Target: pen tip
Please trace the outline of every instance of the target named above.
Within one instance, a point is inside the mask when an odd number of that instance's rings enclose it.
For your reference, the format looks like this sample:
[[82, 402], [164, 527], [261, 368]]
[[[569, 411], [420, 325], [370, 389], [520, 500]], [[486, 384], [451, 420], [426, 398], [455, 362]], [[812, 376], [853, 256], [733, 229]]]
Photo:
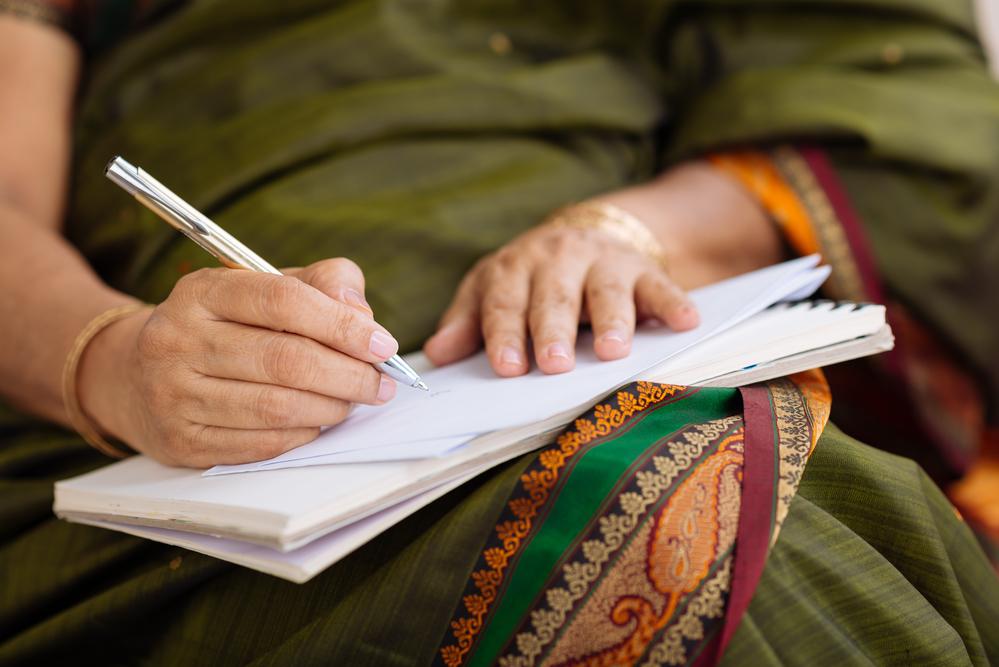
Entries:
[[417, 382], [415, 386], [425, 391], [429, 391], [429, 389], [427, 385], [421, 380]]

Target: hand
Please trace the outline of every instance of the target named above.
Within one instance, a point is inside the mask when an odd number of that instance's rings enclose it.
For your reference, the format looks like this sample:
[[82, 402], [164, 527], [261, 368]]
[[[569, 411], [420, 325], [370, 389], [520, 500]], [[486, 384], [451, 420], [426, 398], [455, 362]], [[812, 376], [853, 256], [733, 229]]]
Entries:
[[597, 230], [542, 225], [520, 236], [496, 252], [483, 258], [464, 278], [435, 335], [423, 347], [428, 359], [441, 366], [472, 354], [484, 340], [491, 367], [504, 378], [528, 372], [527, 336], [530, 331], [536, 363], [543, 372], [550, 374], [569, 372], [574, 366], [574, 349], [579, 321], [590, 321], [595, 335], [594, 350], [599, 359], [612, 360], [628, 356], [636, 322], [655, 317], [679, 331], [695, 328], [700, 321], [695, 306], [660, 266], [649, 257]]
[[379, 405], [395, 396], [395, 382], [379, 373], [370, 363], [385, 361], [397, 352], [398, 344], [374, 319], [363, 297], [364, 279], [358, 267], [346, 259], [323, 261], [302, 269], [290, 269], [282, 276], [227, 269], [204, 269], [180, 279], [169, 297], [145, 320], [136, 316], [109, 327], [92, 342], [82, 360], [79, 385], [84, 411], [105, 431], [164, 463], [201, 467], [267, 459], [316, 439], [321, 427], [338, 423], [348, 415], [353, 403]]

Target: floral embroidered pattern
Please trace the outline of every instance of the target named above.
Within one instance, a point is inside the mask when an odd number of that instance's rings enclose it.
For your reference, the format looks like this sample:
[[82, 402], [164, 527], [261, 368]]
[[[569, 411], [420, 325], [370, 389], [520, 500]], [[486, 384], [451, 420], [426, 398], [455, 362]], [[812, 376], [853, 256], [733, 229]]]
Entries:
[[782, 175], [797, 194], [806, 211], [820, 251], [825, 261], [835, 269], [823, 288], [833, 298], [861, 302], [871, 300], [848, 239], [835, 210], [826, 193], [803, 157], [792, 145], [781, 145], [772, 151], [771, 156]]
[[484, 626], [484, 620], [498, 597], [504, 574], [535, 525], [539, 509], [548, 501], [560, 478], [560, 473], [572, 457], [577, 456], [583, 448], [610, 434], [644, 411], [665, 401], [690, 395], [697, 389], [644, 382], [638, 382], [617, 393], [610, 402], [596, 406], [558, 438], [554, 448], [541, 452], [536, 463], [520, 477], [525, 495], [512, 499], [506, 512], [511, 518], [501, 521], [495, 529], [500, 546], [490, 546], [483, 553], [479, 563], [485, 566], [472, 573], [472, 582], [477, 590], [461, 598], [466, 612], [450, 623], [456, 642], [442, 648], [440, 656], [447, 667], [458, 667], [472, 648], [476, 637]]
[[[808, 459], [828, 418], [829, 400], [829, 391], [821, 372], [816, 370], [790, 378], [775, 379], [766, 383], [771, 393], [778, 436], [777, 455], [778, 468], [776, 514], [770, 545], [771, 549], [776, 542], [797, 490]], [[812, 400], [806, 400], [803, 389], [808, 392]]]
[[[462, 604], [451, 624], [454, 640], [445, 641], [436, 663], [451, 667], [467, 664], [490, 623], [503, 622], [502, 635], [488, 634], [490, 657], [498, 650], [497, 664], [503, 667], [549, 666], [685, 665], [712, 645], [723, 627], [736, 565], [734, 550], [740, 524], [745, 450], [745, 417], [736, 415], [686, 426], [663, 441], [635, 440], [645, 451], [634, 458], [607, 495], [563, 547], [563, 554], [545, 562], [535, 597], [509, 607], [499, 604], [519, 567], [536, 567], [537, 557], [525, 548], [539, 533], [571, 473], [589, 474], [589, 462], [581, 456], [599, 445], [612, 447], [643, 419], [642, 413], [708, 390], [636, 382], [578, 420], [521, 475], [521, 486], [509, 501], [470, 578]], [[766, 383], [775, 433], [777, 521], [769, 538], [776, 539], [818, 434], [828, 418], [829, 392], [820, 370]]]
[[661, 635], [658, 642], [648, 651], [647, 658], [641, 667], [659, 667], [663, 665], [682, 665], [688, 662], [686, 642], [702, 642], [705, 638], [705, 619], [718, 620], [724, 615], [728, 592], [730, 588], [732, 568], [735, 556], [730, 553], [716, 573], [696, 594], [690, 602], [682, 616]]
[[[545, 600], [529, 612], [532, 630], [515, 633], [515, 649], [498, 660], [500, 667], [525, 667], [541, 661], [541, 665], [635, 665], [659, 633], [672, 631], [677, 639], [673, 651], [685, 654], [684, 638], [704, 637], [702, 619], [688, 615], [691, 594], [700, 590], [730, 553], [737, 533], [743, 456], [742, 416], [735, 416], [689, 427], [660, 448], [660, 453], [633, 475], [633, 481], [617, 499], [621, 512], [603, 514], [563, 567], [561, 576], [545, 591]], [[678, 630], [676, 624], [682, 621], [686, 624]]]

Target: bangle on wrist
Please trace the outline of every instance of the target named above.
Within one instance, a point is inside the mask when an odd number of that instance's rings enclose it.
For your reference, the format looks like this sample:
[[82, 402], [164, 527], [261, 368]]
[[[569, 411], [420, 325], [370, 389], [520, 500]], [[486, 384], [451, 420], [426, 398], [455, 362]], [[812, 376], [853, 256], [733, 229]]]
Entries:
[[636, 217], [612, 204], [596, 201], [586, 201], [556, 210], [542, 224], [554, 227], [565, 227], [579, 229], [596, 229], [624, 244], [653, 259], [663, 270], [667, 269], [664, 252], [661, 244], [649, 228]]
[[77, 391], [77, 375], [78, 367], [84, 351], [92, 339], [106, 327], [126, 317], [155, 307], [148, 304], [128, 304], [111, 309], [99, 315], [90, 322], [77, 337], [67, 357], [62, 374], [62, 395], [65, 409], [73, 426], [85, 441], [99, 451], [113, 458], [121, 459], [131, 456], [133, 452], [125, 451], [113, 446], [101, 437], [81, 407]]

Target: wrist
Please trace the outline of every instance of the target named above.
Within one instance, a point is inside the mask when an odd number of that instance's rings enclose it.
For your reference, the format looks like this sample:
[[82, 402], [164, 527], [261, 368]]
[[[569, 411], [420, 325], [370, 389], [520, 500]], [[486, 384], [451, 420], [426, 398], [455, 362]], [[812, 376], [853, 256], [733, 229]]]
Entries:
[[654, 233], [641, 221], [633, 215], [609, 202], [596, 200], [587, 200], [557, 210], [542, 223], [550, 227], [566, 227], [580, 229], [594, 229], [648, 257], [666, 271], [667, 265], [662, 245]]
[[657, 236], [672, 278], [681, 288], [688, 290], [782, 261], [784, 257], [784, 244], [779, 230], [755, 197], [734, 180], [701, 161], [692, 161], [673, 167], [648, 183], [600, 196], [598, 200], [610, 203], [630, 213], [643, 222]]
[[[82, 416], [99, 437], [121, 441], [130, 445], [136, 441], [135, 435], [140, 431], [131, 424], [139, 415], [136, 397], [141, 395], [141, 370], [138, 358], [138, 334], [151, 314], [152, 305], [142, 309], [125, 313], [96, 332], [79, 354], [79, 361], [75, 376], [76, 395]], [[79, 423], [74, 425], [82, 432]]]

